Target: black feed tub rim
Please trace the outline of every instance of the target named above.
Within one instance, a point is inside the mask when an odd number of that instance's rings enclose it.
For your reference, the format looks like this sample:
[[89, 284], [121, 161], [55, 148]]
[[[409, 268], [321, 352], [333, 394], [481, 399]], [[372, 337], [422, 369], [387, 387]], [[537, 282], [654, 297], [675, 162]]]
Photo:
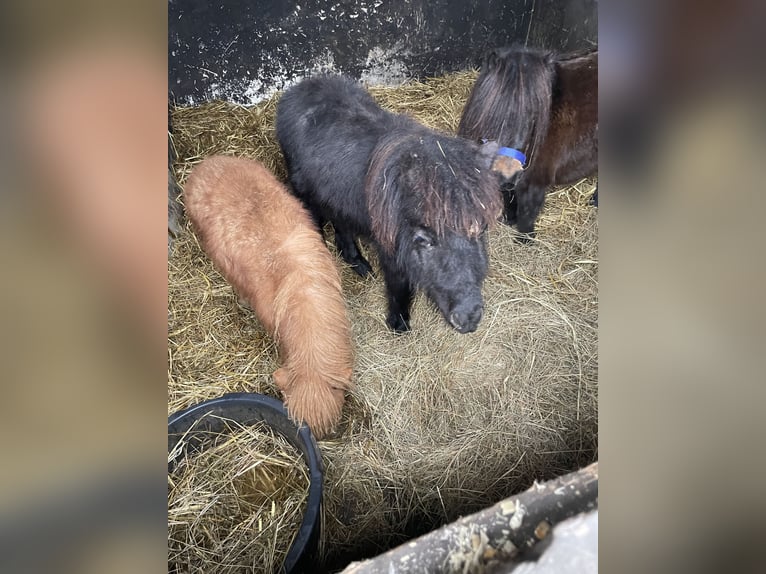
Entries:
[[[323, 467], [320, 453], [310, 429], [303, 423], [299, 427], [289, 419], [286, 409], [281, 401], [264, 395], [253, 393], [230, 393], [215, 399], [208, 400], [175, 413], [168, 418], [168, 453], [172, 452], [183, 437], [186, 444], [181, 452], [189, 454], [200, 451], [204, 436], [226, 431], [225, 418], [245, 426], [263, 421], [286, 438], [288, 442], [300, 451], [309, 469], [310, 481], [306, 510], [297, 535], [287, 554], [283, 564], [283, 573], [290, 574], [313, 570], [315, 553], [319, 536], [323, 480]], [[173, 472], [176, 459], [168, 462], [168, 473]]]

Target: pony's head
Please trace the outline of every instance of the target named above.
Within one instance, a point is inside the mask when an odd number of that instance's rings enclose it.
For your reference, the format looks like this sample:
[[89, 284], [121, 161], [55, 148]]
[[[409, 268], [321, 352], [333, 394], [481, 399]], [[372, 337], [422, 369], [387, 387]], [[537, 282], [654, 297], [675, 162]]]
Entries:
[[497, 143], [479, 145], [464, 139], [446, 136], [429, 130], [400, 129], [394, 131], [381, 140], [373, 155], [365, 187], [374, 238], [386, 255], [405, 271], [411, 284], [424, 290], [439, 309], [447, 322], [460, 332], [466, 333], [475, 330], [482, 316], [483, 304], [481, 289], [488, 267], [485, 231], [497, 221], [502, 205], [497, 176], [491, 169], [498, 150]]

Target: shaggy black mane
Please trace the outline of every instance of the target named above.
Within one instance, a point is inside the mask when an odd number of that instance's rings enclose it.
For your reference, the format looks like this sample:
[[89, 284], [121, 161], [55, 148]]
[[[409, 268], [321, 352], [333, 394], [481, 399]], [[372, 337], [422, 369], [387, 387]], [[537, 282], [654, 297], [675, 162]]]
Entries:
[[401, 125], [379, 140], [373, 152], [365, 183], [365, 190], [374, 234], [382, 246], [389, 251], [393, 249], [399, 227], [404, 223], [398, 215], [405, 213], [418, 213], [423, 224], [442, 237], [447, 229], [469, 237], [477, 237], [497, 220], [502, 207], [502, 199], [499, 193], [497, 176], [488, 169], [477, 169], [474, 154], [466, 154], [468, 142], [434, 132], [413, 128], [413, 123], [406, 118], [400, 118]]

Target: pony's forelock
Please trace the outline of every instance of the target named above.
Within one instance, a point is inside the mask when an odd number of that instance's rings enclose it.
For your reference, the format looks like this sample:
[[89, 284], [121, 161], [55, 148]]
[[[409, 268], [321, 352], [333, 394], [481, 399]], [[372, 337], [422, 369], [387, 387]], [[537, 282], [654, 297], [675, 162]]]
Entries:
[[398, 233], [404, 223], [403, 216], [417, 219], [420, 223], [441, 237], [449, 230], [473, 239], [496, 222], [503, 206], [497, 178], [484, 160], [477, 145], [462, 139], [446, 136], [433, 132], [400, 130], [385, 137], [374, 150], [368, 171], [365, 187], [373, 234], [383, 249], [390, 253], [394, 251]]

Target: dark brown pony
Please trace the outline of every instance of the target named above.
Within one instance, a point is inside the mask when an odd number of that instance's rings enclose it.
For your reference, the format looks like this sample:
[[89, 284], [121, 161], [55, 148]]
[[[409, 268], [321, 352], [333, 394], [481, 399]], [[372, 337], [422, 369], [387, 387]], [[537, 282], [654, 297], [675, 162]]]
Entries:
[[527, 168], [503, 184], [505, 223], [517, 225], [524, 241], [533, 235], [535, 222], [543, 206], [547, 189], [552, 185], [568, 184], [598, 173], [598, 96], [598, 49], [562, 55], [543, 50], [512, 47], [493, 50], [486, 58], [462, 115], [457, 135], [477, 141], [483, 139], [496, 140], [500, 145], [522, 151], [527, 157]]

